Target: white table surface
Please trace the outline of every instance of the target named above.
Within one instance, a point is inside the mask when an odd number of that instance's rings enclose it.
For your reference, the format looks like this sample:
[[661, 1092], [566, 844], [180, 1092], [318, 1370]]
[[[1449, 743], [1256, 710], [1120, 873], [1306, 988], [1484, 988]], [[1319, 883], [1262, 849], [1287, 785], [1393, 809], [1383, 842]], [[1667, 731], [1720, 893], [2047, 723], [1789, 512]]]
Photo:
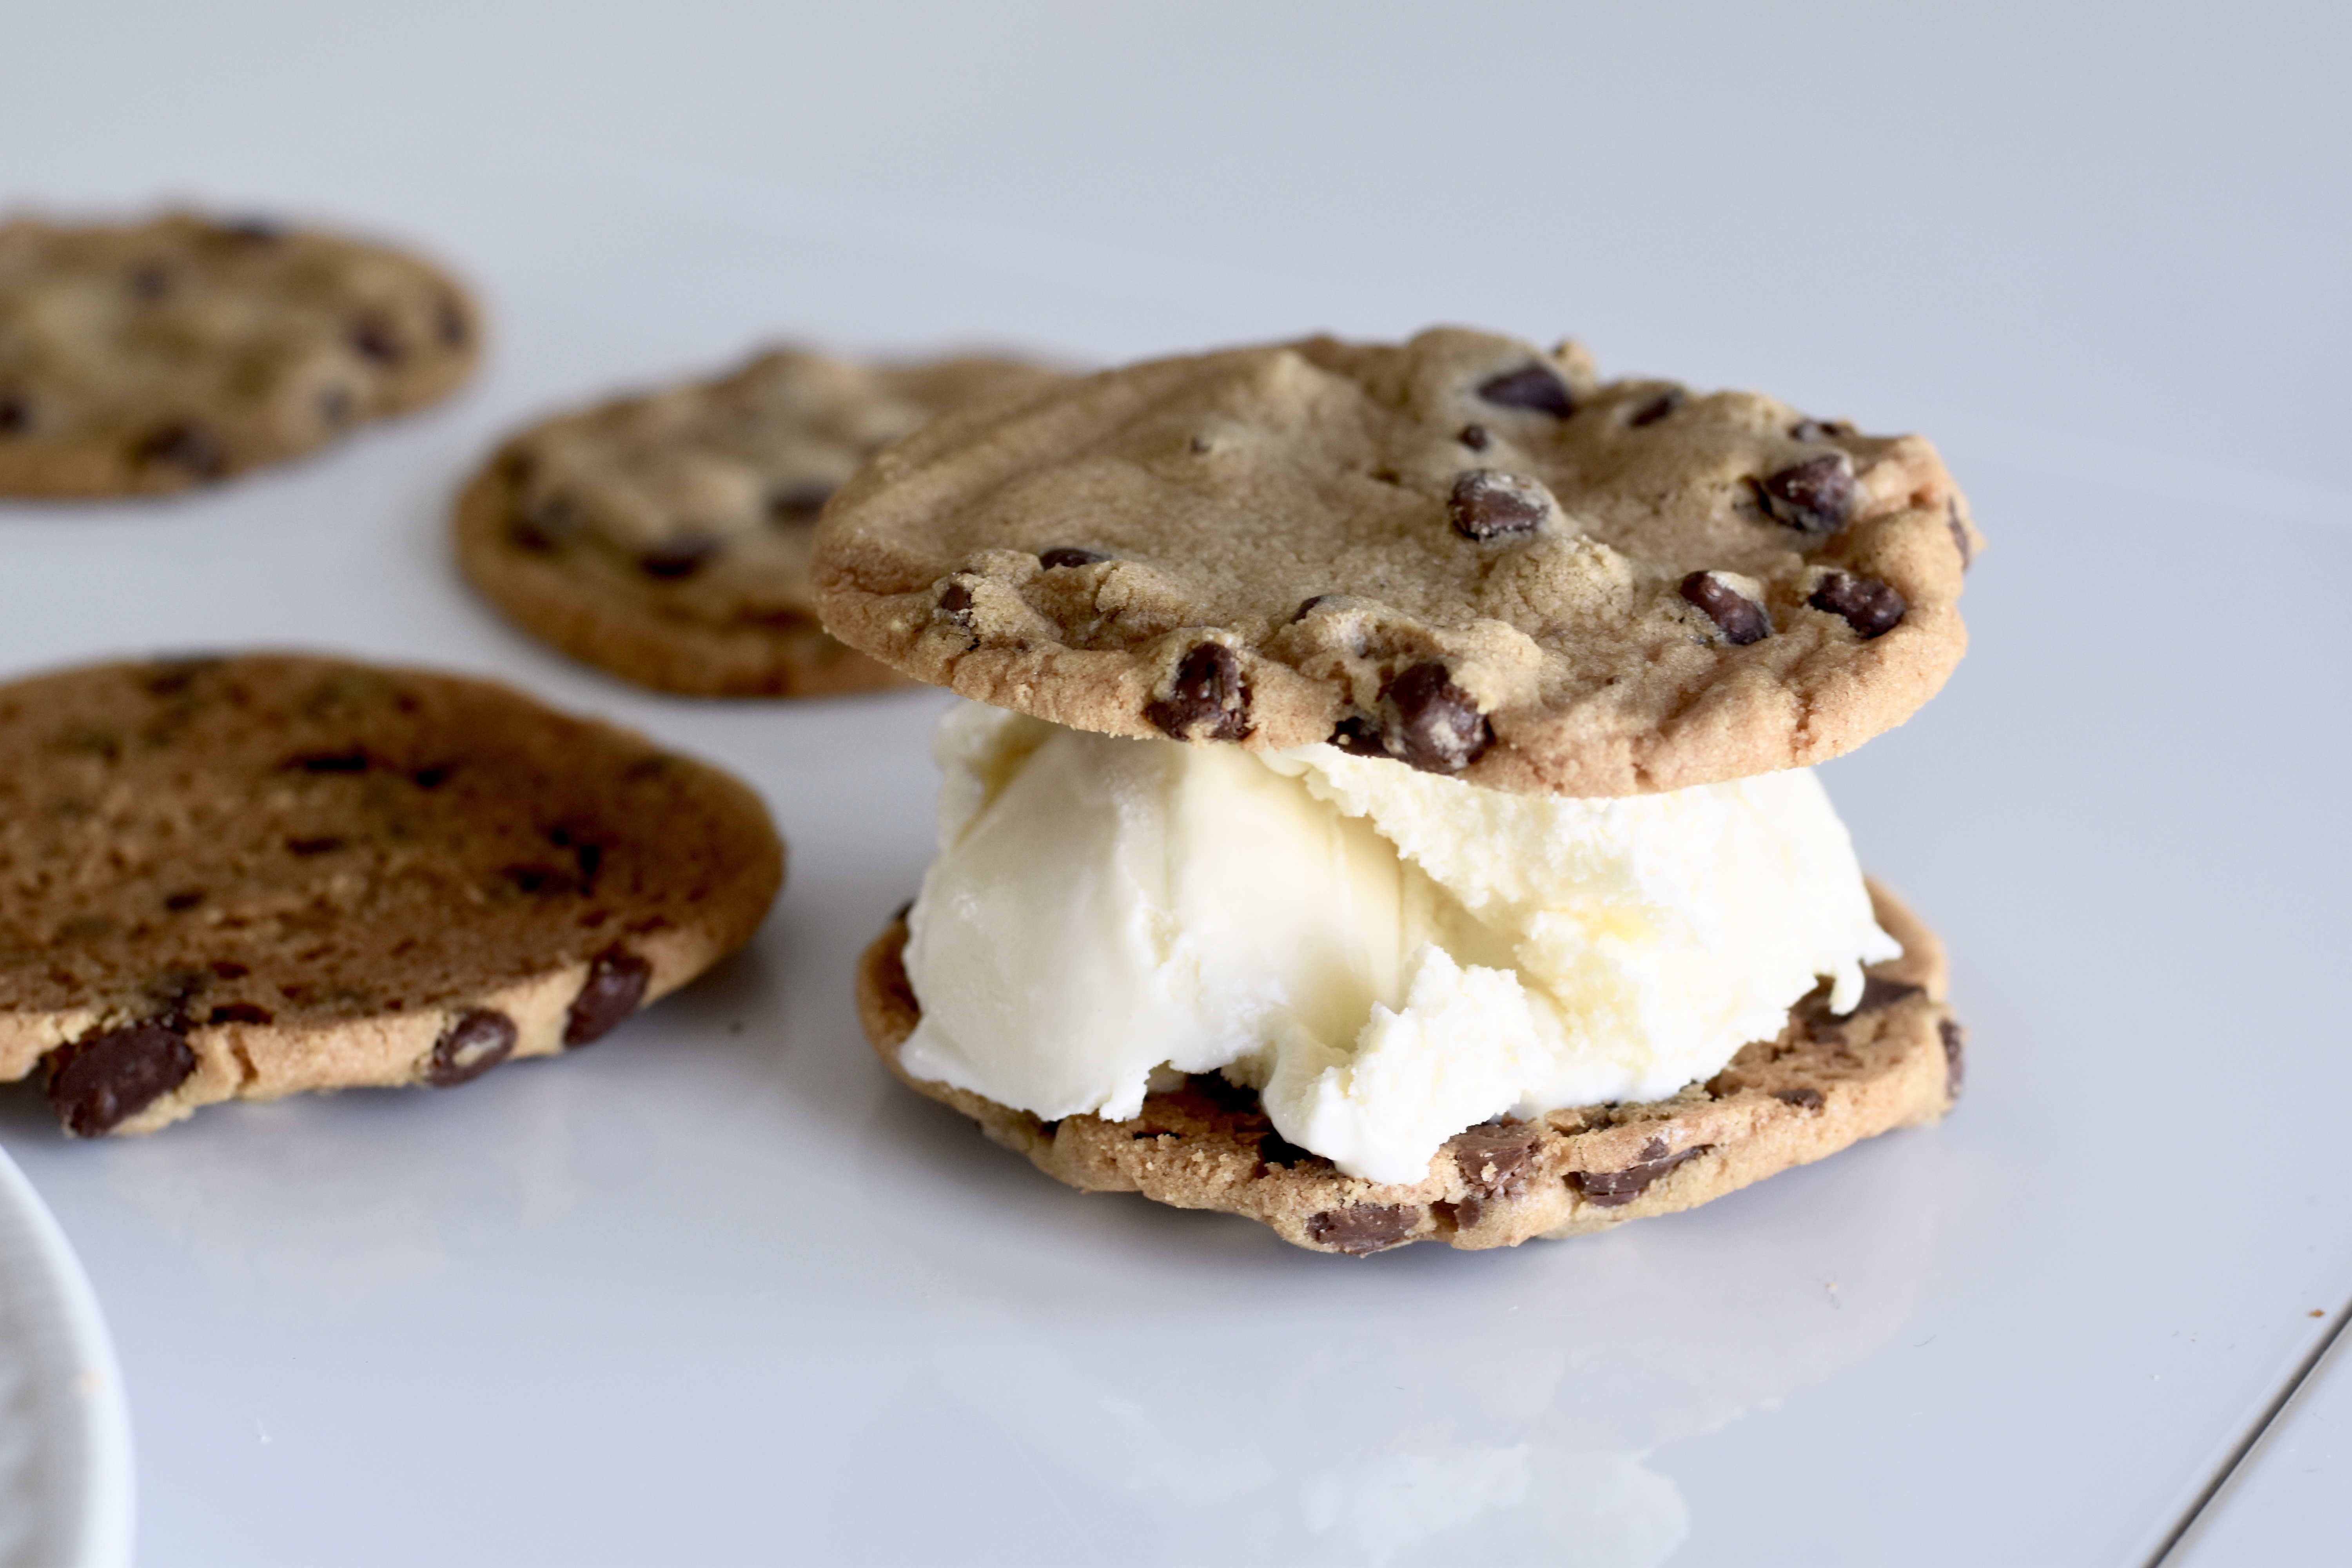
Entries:
[[2263, 1434], [2248, 1461], [2236, 1470], [2196, 1520], [2168, 1561], [2170, 1568], [2327, 1568], [2341, 1562], [2352, 1535], [2352, 1495], [2343, 1484], [2352, 1464], [2352, 1353], [2340, 1329], [2313, 1374], [2294, 1390], [2278, 1416]]
[[[2171, 1540], [2352, 1301], [2352, 1204], [2335, 1131], [2352, 1080], [2343, 1016], [2345, 501], [2347, 22], [2339, 8], [2240, 6], [2200, 22], [2131, 7], [1986, 5], [1907, 21], [1872, 6], [1378, 9], [1328, 5], [511, 8], [424, 2], [363, 13], [289, 5], [22, 7], [0, 52], [0, 202], [96, 210], [181, 192], [235, 207], [327, 215], [426, 244], [480, 286], [498, 326], [488, 374], [456, 403], [304, 464], [176, 504], [0, 510], [0, 675], [151, 648], [290, 644], [490, 672], [731, 765], [764, 792], [793, 847], [788, 889], [751, 950], [593, 1051], [444, 1094], [372, 1094], [217, 1110], [148, 1140], [69, 1145], [30, 1088], [0, 1092], [0, 1136], [76, 1242], [117, 1337], [139, 1446], [141, 1559], [149, 1563], [819, 1562], [2145, 1563]], [[499, 433], [532, 412], [793, 337], [865, 348], [995, 341], [1092, 362], [1318, 329], [1392, 336], [1437, 319], [1582, 337], [1609, 369], [1767, 387], [1820, 412], [1936, 436], [1993, 542], [1966, 601], [1976, 649], [1931, 709], [1826, 773], [1866, 861], [1944, 932], [1973, 1047], [1960, 1111], [1685, 1215], [1515, 1253], [1313, 1257], [1244, 1222], [1064, 1191], [882, 1077], [855, 1028], [848, 968], [929, 854], [929, 692], [789, 708], [663, 700], [599, 678], [509, 631], [456, 583], [440, 533], [450, 491]], [[2223, 1495], [2348, 1551], [2323, 1447], [2273, 1440]], [[2312, 1486], [2257, 1486], [2283, 1462], [2322, 1466]]]

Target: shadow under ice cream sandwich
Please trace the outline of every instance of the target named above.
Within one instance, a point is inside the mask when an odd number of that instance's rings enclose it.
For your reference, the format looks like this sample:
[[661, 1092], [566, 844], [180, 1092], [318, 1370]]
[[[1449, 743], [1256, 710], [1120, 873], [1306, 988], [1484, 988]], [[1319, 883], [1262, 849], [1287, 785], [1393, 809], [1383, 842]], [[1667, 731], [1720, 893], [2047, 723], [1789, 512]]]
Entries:
[[1918, 437], [1869, 438], [1752, 394], [1696, 395], [1663, 381], [1598, 382], [1581, 351], [1441, 329], [1397, 348], [1317, 341], [1138, 364], [943, 420], [882, 453], [835, 498], [814, 543], [814, 588], [829, 631], [892, 667], [977, 700], [942, 723], [941, 851], [915, 904], [864, 955], [858, 997], [867, 1037], [892, 1071], [1069, 1184], [1250, 1215], [1302, 1247], [1361, 1254], [1423, 1238], [1475, 1248], [1575, 1234], [1684, 1207], [1950, 1107], [1960, 1085], [1960, 1044], [1933, 933], [1863, 873], [1811, 766], [1900, 722], [1937, 689], [1965, 649], [1957, 600], [1979, 537], [1934, 449]]

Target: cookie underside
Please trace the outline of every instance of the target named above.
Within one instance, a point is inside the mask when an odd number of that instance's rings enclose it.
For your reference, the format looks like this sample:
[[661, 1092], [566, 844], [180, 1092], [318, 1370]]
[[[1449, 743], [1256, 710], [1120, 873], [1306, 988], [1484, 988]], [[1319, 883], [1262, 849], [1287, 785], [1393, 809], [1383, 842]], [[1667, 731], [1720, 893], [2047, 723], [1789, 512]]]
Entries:
[[559, 714], [492, 682], [312, 658], [275, 655], [89, 668], [0, 686], [0, 1080], [45, 1068], [52, 1104], [72, 1131], [149, 1131], [212, 1101], [372, 1085], [452, 1087], [516, 1057], [554, 1054], [593, 1040], [748, 941], [781, 885], [783, 849], [758, 797], [732, 777], [611, 726]]
[[448, 395], [470, 376], [479, 355], [480, 311], [465, 289], [441, 270], [410, 254], [313, 231], [172, 216], [138, 225], [70, 227], [22, 219], [0, 226], [0, 345], [15, 344], [0, 355], [0, 497], [90, 499], [177, 492], [309, 453], [371, 421], [411, 412]]
[[1937, 1121], [1953, 1105], [1961, 1083], [1962, 1034], [1944, 999], [1946, 967], [1940, 942], [1906, 907], [1874, 883], [1870, 889], [1877, 921], [1904, 948], [1899, 958], [1871, 967], [1864, 1003], [1845, 1017], [1830, 1015], [1821, 990], [1796, 1005], [1779, 1037], [1747, 1045], [1721, 1072], [1664, 1101], [1558, 1110], [1529, 1122], [1501, 1121], [1473, 1128], [1448, 1141], [1420, 1184], [1384, 1184], [1342, 1174], [1328, 1161], [1281, 1140], [1250, 1092], [1214, 1075], [1193, 1075], [1181, 1089], [1148, 1096], [1139, 1116], [1114, 1123], [1088, 1114], [1048, 1122], [962, 1089], [907, 1076], [897, 1055], [921, 1016], [900, 960], [908, 931], [898, 919], [862, 954], [857, 977], [857, 1009], [870, 1046], [902, 1083], [971, 1117], [992, 1141], [1026, 1155], [1041, 1171], [1083, 1191], [1134, 1191], [1160, 1203], [1236, 1214], [1268, 1225], [1287, 1241], [1313, 1250], [1362, 1255], [1423, 1240], [1474, 1250], [1574, 1236], [1690, 1207], [1891, 1129]]

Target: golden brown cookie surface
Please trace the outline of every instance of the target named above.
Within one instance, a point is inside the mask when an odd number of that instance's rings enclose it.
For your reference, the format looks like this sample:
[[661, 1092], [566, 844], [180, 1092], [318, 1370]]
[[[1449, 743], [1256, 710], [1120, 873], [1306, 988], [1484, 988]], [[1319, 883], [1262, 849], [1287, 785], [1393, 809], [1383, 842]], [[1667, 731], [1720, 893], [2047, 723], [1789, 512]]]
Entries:
[[455, 281], [415, 256], [319, 232], [174, 216], [123, 226], [66, 226], [23, 218], [0, 226], [0, 496], [98, 497], [180, 490], [315, 449], [365, 421], [408, 411], [448, 395], [470, 374], [479, 349], [478, 310]]
[[550, 1055], [591, 1041], [749, 940], [782, 882], [782, 848], [758, 798], [732, 777], [603, 723], [564, 717], [490, 682], [317, 658], [268, 655], [87, 668], [0, 686], [0, 1080], [46, 1066], [51, 1102], [74, 1132], [148, 1131], [211, 1101], [365, 1085], [463, 1083], [513, 1056]]
[[813, 579], [824, 624], [845, 641], [913, 677], [1079, 729], [1281, 747], [1328, 740], [1507, 790], [1606, 796], [1667, 790], [1822, 761], [1904, 720], [1939, 688], [1966, 647], [1957, 603], [1968, 558], [1980, 543], [1952, 480], [1924, 439], [1864, 437], [1750, 393], [1696, 395], [1655, 380], [1599, 383], [1582, 352], [1440, 329], [1397, 347], [1310, 342], [1139, 364], [939, 422], [880, 456], [839, 493], [818, 533]]
[[546, 421], [512, 438], [464, 491], [455, 521], [459, 562], [473, 584], [519, 624], [572, 656], [642, 684], [688, 695], [807, 696], [900, 684], [904, 678], [835, 642], [820, 629], [807, 584], [809, 540], [826, 499], [874, 450], [940, 413], [1061, 378], [1034, 364], [972, 357], [900, 366], [870, 366], [795, 350], [764, 353], [726, 376], [615, 401]]
[[1844, 1018], [1828, 1015], [1819, 992], [1797, 1005], [1780, 1037], [1746, 1046], [1723, 1071], [1667, 1101], [1558, 1110], [1534, 1121], [1475, 1126], [1447, 1142], [1420, 1184], [1382, 1184], [1339, 1173], [1328, 1161], [1283, 1141], [1249, 1092], [1215, 1075], [1195, 1075], [1180, 1089], [1148, 1096], [1138, 1117], [1114, 1123], [1088, 1114], [1049, 1122], [957, 1088], [907, 1078], [896, 1055], [921, 1016], [899, 960], [907, 928], [897, 920], [864, 952], [857, 978], [857, 1006], [869, 1044], [900, 1081], [973, 1119], [992, 1141], [1024, 1154], [1045, 1173], [1085, 1191], [1139, 1191], [1154, 1201], [1254, 1217], [1301, 1247], [1360, 1255], [1426, 1239], [1472, 1250], [1576, 1235], [1690, 1207], [1887, 1130], [1938, 1120], [1956, 1100], [1962, 1080], [1962, 1032], [1943, 1000], [1947, 970], [1940, 942], [1906, 907], [1873, 885], [1876, 919], [1904, 947], [1903, 956], [1871, 968], [1863, 1004]]

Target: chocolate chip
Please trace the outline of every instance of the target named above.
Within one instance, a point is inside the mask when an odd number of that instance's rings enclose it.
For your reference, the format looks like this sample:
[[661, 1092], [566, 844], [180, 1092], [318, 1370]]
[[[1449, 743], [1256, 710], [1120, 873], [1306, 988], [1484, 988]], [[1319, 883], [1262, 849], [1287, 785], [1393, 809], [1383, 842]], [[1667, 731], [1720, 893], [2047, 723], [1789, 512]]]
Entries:
[[1458, 434], [1457, 438], [1462, 445], [1475, 451], [1483, 451], [1490, 445], [1491, 434], [1485, 426], [1475, 423], [1471, 423], [1465, 426]]
[[136, 442], [131, 451], [134, 460], [142, 464], [163, 464], [179, 468], [202, 479], [216, 479], [226, 471], [228, 458], [219, 437], [205, 426], [192, 421], [177, 421], [159, 427]]
[[1468, 469], [1458, 475], [1448, 496], [1447, 508], [1453, 528], [1465, 538], [1479, 540], [1528, 533], [1538, 529], [1551, 514], [1550, 493], [1538, 481], [1489, 469]]
[[28, 399], [19, 393], [0, 393], [0, 436], [16, 435], [30, 430], [32, 424], [32, 407]]
[[1206, 1101], [1216, 1110], [1255, 1117], [1261, 1108], [1259, 1091], [1246, 1085], [1236, 1083], [1217, 1072], [1187, 1075], [1186, 1088], [1192, 1094]]
[[[1964, 573], [1971, 566], [1973, 551], [1968, 529], [1960, 515], [1957, 496], [1948, 500], [1948, 519], [1949, 529], [1958, 552]], [[0, 424], [0, 429], [5, 429], [5, 424]]]
[[454, 771], [456, 764], [445, 763], [433, 765], [415, 771], [410, 776], [412, 783], [421, 789], [431, 790], [445, 783]]
[[1632, 415], [1628, 422], [1633, 427], [1645, 427], [1667, 417], [1680, 408], [1687, 396], [1681, 389], [1671, 389], [1660, 395], [1644, 405]]
[[1074, 546], [1063, 546], [1051, 548], [1038, 552], [1041, 566], [1048, 570], [1068, 567], [1077, 567], [1112, 559], [1108, 553]]
[[203, 902], [206, 893], [200, 889], [177, 892], [167, 896], [164, 900], [166, 910], [173, 912], [182, 912], [194, 908]]
[[646, 959], [615, 948], [598, 955], [570, 1010], [563, 1041], [567, 1047], [585, 1045], [602, 1037], [640, 1007], [650, 978], [651, 965]]
[[1438, 1202], [1432, 1205], [1433, 1211], [1452, 1223], [1456, 1231], [1475, 1229], [1482, 1220], [1486, 1205], [1482, 1200], [1471, 1196], [1457, 1203]]
[[527, 895], [553, 897], [567, 896], [582, 891], [573, 876], [567, 870], [542, 863], [512, 863], [502, 868], [499, 873], [520, 891]]
[[1323, 1157], [1290, 1142], [1278, 1132], [1269, 1132], [1258, 1141], [1258, 1155], [1261, 1170], [1266, 1165], [1280, 1164], [1297, 1172], [1329, 1163]]
[[1874, 579], [1833, 571], [1822, 579], [1808, 601], [1812, 607], [1842, 616], [1863, 640], [1874, 639], [1893, 628], [1903, 620], [1908, 605], [1900, 593], [1890, 585]]
[[1181, 740], [1241, 741], [1250, 733], [1249, 691], [1234, 651], [1222, 643], [1205, 642], [1196, 645], [1179, 665], [1168, 698], [1149, 703], [1144, 716], [1169, 736]]
[[130, 290], [136, 299], [149, 302], [161, 300], [172, 291], [173, 275], [168, 266], [161, 261], [147, 261], [135, 267], [129, 277]]
[[289, 759], [280, 766], [287, 771], [299, 770], [308, 773], [346, 774], [365, 773], [371, 764], [371, 759], [363, 749], [345, 752], [301, 754]]
[[1384, 749], [1417, 770], [1443, 773], [1458, 773], [1475, 762], [1494, 742], [1492, 726], [1467, 692], [1452, 682], [1450, 670], [1443, 662], [1431, 661], [1413, 666], [1396, 678], [1384, 695], [1384, 704], [1394, 711], [1395, 721], [1383, 730]]
[[232, 1003], [212, 1007], [207, 1016], [207, 1025], [215, 1026], [229, 1023], [268, 1025], [274, 1021], [274, 1015], [267, 1009], [249, 1003]]
[[454, 299], [443, 298], [436, 306], [436, 326], [440, 340], [445, 345], [453, 349], [463, 347], [471, 337], [471, 324], [465, 311]]
[[1938, 1020], [1938, 1031], [1948, 1067], [1948, 1094], [1956, 1100], [1962, 1090], [1965, 1075], [1965, 1031], [1955, 1020], [1946, 1018]]
[[1843, 437], [1850, 437], [1855, 434], [1854, 427], [1846, 422], [1835, 420], [1824, 421], [1802, 417], [1790, 426], [1788, 433], [1791, 439], [1811, 443]]
[[1856, 1007], [1856, 1012], [1866, 1012], [1889, 1006], [1909, 996], [1921, 994], [1925, 988], [1919, 985], [1874, 975], [1866, 975], [1862, 996]]
[[1697, 571], [1684, 577], [1678, 589], [1682, 597], [1706, 613], [1713, 620], [1727, 642], [1739, 646], [1750, 645], [1770, 635], [1772, 626], [1765, 607], [1738, 590], [1714, 572]]
[[474, 1009], [462, 1014], [438, 1037], [422, 1074], [426, 1084], [437, 1088], [454, 1087], [478, 1078], [509, 1058], [518, 1040], [518, 1027], [509, 1016], [494, 1009]]
[[1464, 1182], [1491, 1197], [1517, 1198], [1524, 1193], [1528, 1176], [1534, 1172], [1544, 1140], [1541, 1130], [1519, 1122], [1475, 1126], [1452, 1139], [1449, 1145]]
[[160, 1021], [147, 1021], [89, 1035], [50, 1054], [47, 1095], [66, 1130], [78, 1136], [91, 1137], [109, 1131], [184, 1082], [194, 1072], [197, 1059], [180, 1032]]
[[536, 500], [512, 520], [509, 531], [515, 543], [537, 552], [551, 551], [578, 534], [583, 521], [580, 507], [569, 497], [553, 494]]
[[1339, 721], [1328, 742], [1352, 755], [1387, 758], [1388, 754], [1376, 721], [1361, 716], [1349, 716]]
[[1822, 455], [1776, 471], [1755, 482], [1759, 499], [1765, 511], [1777, 521], [1807, 533], [1833, 533], [1851, 518], [1858, 499], [1852, 460], [1843, 451]]
[[970, 631], [973, 625], [973, 597], [969, 586], [961, 582], [951, 582], [940, 596], [937, 608], [940, 615], [961, 627]]
[[571, 849], [579, 872], [580, 889], [583, 894], [592, 891], [605, 850], [603, 844], [573, 829], [559, 826], [549, 831], [549, 839], [556, 847]]
[[1573, 395], [1565, 381], [1550, 367], [1534, 361], [1519, 368], [1495, 375], [1479, 384], [1475, 391], [1481, 399], [1496, 405], [1541, 411], [1564, 419], [1574, 412]]
[[664, 581], [677, 581], [694, 575], [719, 553], [721, 548], [718, 540], [695, 536], [686, 536], [669, 541], [640, 555], [636, 563], [638, 569], [646, 575]]
[[1794, 1108], [1809, 1110], [1820, 1110], [1823, 1103], [1823, 1096], [1820, 1090], [1812, 1088], [1799, 1088], [1773, 1091], [1773, 1098]]
[[1570, 1173], [1569, 1182], [1587, 1202], [1601, 1207], [1621, 1206], [1639, 1197], [1653, 1183], [1680, 1164], [1706, 1152], [1711, 1145], [1697, 1145], [1673, 1154], [1665, 1154], [1664, 1140], [1654, 1137], [1644, 1145], [1642, 1161], [1620, 1172], [1589, 1172]]
[[158, 698], [176, 697], [186, 693], [198, 676], [222, 663], [222, 657], [213, 655], [189, 654], [158, 659], [149, 667], [150, 672], [141, 679], [141, 689], [150, 695]]
[[1312, 1215], [1307, 1222], [1307, 1236], [1316, 1242], [1356, 1257], [1370, 1254], [1400, 1244], [1417, 1225], [1421, 1214], [1416, 1207], [1358, 1203], [1348, 1207]]
[[334, 851], [342, 847], [346, 840], [340, 837], [324, 836], [319, 837], [290, 837], [285, 842], [289, 852], [298, 857], [312, 857]]
[[820, 516], [832, 493], [832, 487], [818, 485], [803, 485], [778, 490], [767, 499], [768, 516], [772, 522], [787, 524], [813, 524]]
[[397, 365], [404, 357], [404, 349], [391, 322], [380, 315], [367, 315], [355, 320], [347, 329], [346, 340], [351, 347], [364, 358], [386, 366]]

